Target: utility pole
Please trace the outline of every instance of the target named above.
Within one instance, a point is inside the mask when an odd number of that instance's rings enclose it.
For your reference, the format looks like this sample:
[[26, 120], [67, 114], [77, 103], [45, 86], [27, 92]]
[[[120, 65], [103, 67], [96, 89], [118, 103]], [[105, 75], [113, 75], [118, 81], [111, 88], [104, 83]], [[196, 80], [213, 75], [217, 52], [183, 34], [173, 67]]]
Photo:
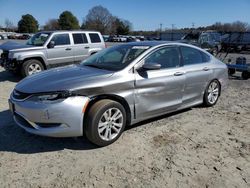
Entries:
[[173, 32], [175, 25], [176, 24], [171, 24], [171, 41], [173, 41]]
[[163, 24], [161, 23], [160, 23], [160, 28], [159, 37], [161, 41], [161, 39], [162, 28]]

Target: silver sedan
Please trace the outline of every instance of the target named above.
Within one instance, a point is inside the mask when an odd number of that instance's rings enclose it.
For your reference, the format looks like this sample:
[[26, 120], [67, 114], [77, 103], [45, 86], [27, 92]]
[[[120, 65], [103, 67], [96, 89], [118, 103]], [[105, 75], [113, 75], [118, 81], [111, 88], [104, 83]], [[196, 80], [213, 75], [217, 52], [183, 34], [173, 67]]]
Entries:
[[227, 86], [228, 76], [226, 65], [205, 51], [197, 47], [185, 44], [169, 42], [136, 42], [116, 46], [106, 49], [90, 57], [80, 64], [46, 71], [30, 76], [26, 78], [17, 84], [9, 99], [10, 108], [13, 114], [15, 122], [22, 128], [31, 133], [45, 136], [62, 137], [72, 137], [85, 135], [93, 143], [100, 146], [104, 146], [112, 143], [118, 139], [124, 130], [125, 126], [132, 125], [140, 121], [164, 114], [202, 104], [209, 107], [215, 105], [223, 89]]

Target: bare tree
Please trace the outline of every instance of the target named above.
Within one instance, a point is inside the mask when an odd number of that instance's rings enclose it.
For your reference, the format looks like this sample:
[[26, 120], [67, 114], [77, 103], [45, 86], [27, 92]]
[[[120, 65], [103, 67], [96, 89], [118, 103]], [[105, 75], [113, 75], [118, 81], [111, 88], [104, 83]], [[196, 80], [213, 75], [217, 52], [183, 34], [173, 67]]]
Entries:
[[49, 30], [47, 31], [52, 30], [59, 30], [60, 28], [59, 24], [57, 19], [51, 19], [47, 21], [44, 27], [44, 30]]
[[6, 31], [11, 31], [11, 28], [12, 30], [14, 26], [13, 22], [11, 22], [7, 17], [5, 20], [5, 25]]
[[107, 34], [112, 33], [112, 23], [113, 23], [115, 19], [109, 11], [105, 8], [99, 5], [100, 6], [96, 6], [89, 10], [88, 15], [87, 13], [85, 24], [84, 24], [86, 28], [90, 29], [94, 29], [99, 31], [104, 34]]

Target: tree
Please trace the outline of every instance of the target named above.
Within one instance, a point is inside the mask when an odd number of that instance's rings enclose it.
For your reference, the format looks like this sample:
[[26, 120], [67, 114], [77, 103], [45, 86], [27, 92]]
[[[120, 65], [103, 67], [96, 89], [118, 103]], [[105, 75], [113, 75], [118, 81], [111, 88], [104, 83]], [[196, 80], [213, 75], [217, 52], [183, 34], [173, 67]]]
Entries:
[[118, 18], [116, 18], [113, 23], [113, 27], [115, 30], [115, 34], [120, 35], [128, 35], [130, 31], [131, 25], [131, 23], [130, 22], [126, 20], [122, 20]]
[[45, 24], [44, 29], [45, 30], [49, 30], [47, 31], [52, 30], [59, 30], [60, 28], [59, 24], [57, 19], [52, 19], [48, 20], [49, 21]]
[[13, 22], [11, 22], [7, 17], [5, 20], [5, 25], [6, 31], [11, 31], [9, 30], [13, 29], [14, 25], [13, 26]]
[[18, 31], [21, 33], [34, 33], [38, 31], [38, 26], [39, 28], [38, 22], [32, 15], [28, 14], [24, 15], [22, 15], [22, 17], [20, 21], [18, 23]]
[[79, 29], [80, 28], [78, 19], [69, 11], [64, 11], [64, 12], [60, 14], [58, 22], [60, 27], [60, 29], [65, 30]]
[[97, 30], [104, 34], [110, 34], [112, 31], [112, 26], [115, 19], [109, 11], [105, 8], [100, 5], [98, 6], [96, 6], [89, 10], [89, 11], [86, 17], [85, 26], [86, 28], [91, 29]]

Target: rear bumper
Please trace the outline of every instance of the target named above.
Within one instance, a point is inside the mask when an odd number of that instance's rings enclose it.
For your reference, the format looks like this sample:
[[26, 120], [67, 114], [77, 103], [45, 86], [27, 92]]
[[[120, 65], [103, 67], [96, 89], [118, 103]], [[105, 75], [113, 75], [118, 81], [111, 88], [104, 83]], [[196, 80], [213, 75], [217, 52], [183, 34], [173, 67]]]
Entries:
[[28, 132], [34, 134], [45, 136], [56, 137], [74, 137], [83, 135], [83, 120], [84, 114], [83, 109], [87, 104], [89, 100], [87, 97], [79, 96], [71, 97], [66, 99], [59, 102], [47, 103], [40, 102], [36, 101], [36, 102], [27, 99], [24, 101], [16, 101], [12, 98], [9, 100], [11, 108], [10, 108], [13, 113], [13, 117], [17, 125], [24, 129]]

